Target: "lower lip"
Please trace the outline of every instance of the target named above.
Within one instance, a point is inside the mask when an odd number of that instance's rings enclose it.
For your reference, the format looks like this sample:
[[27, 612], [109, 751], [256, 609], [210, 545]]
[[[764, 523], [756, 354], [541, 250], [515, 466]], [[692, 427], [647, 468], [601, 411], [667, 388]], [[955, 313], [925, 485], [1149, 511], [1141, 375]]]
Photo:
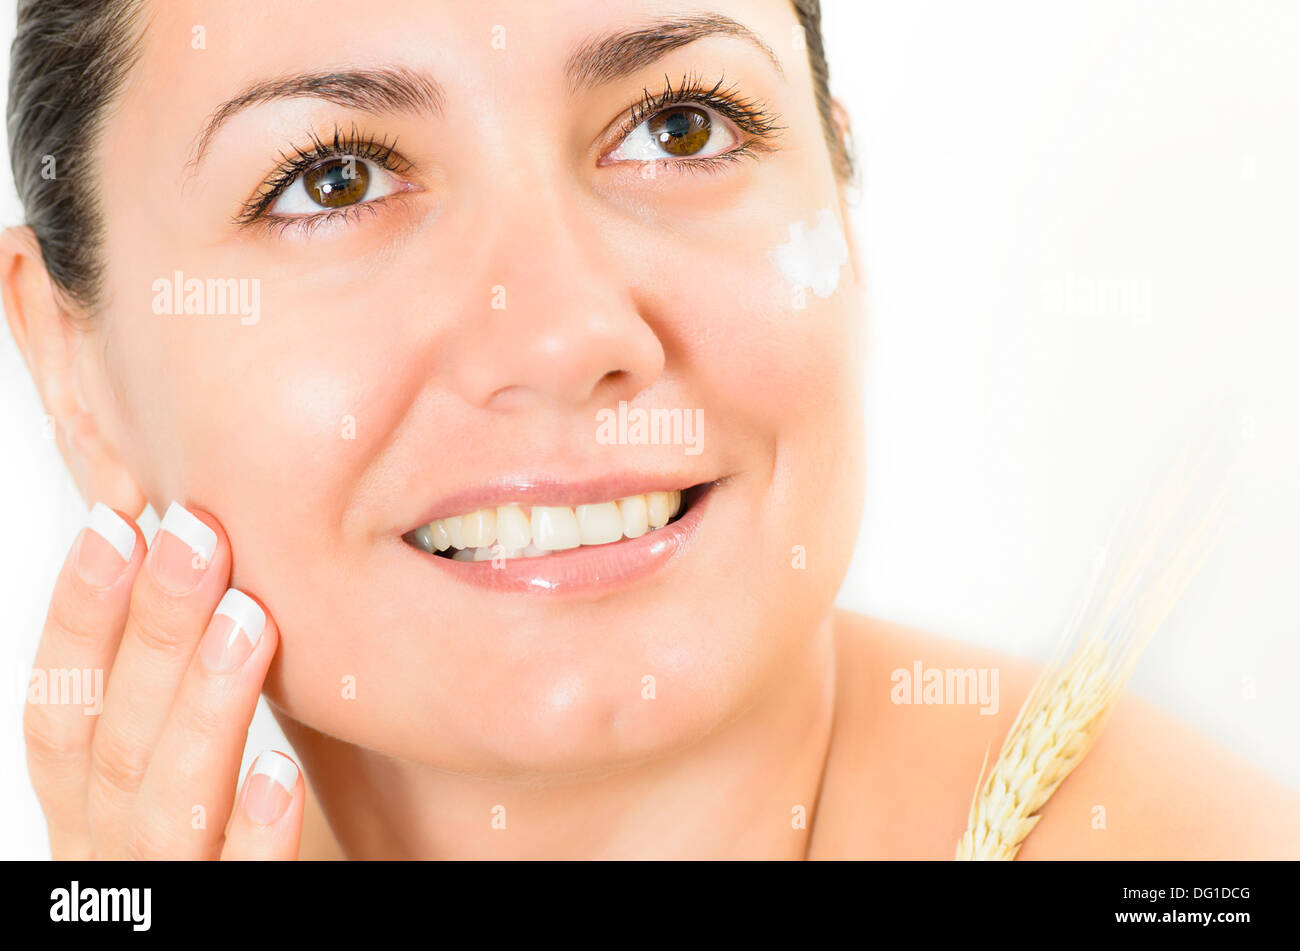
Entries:
[[555, 594], [605, 593], [635, 582], [663, 569], [686, 551], [700, 524], [715, 485], [695, 499], [681, 519], [639, 537], [597, 546], [585, 546], [534, 558], [515, 558], [496, 562], [501, 566], [495, 568], [492, 561], [462, 562], [416, 550], [458, 581], [495, 591]]

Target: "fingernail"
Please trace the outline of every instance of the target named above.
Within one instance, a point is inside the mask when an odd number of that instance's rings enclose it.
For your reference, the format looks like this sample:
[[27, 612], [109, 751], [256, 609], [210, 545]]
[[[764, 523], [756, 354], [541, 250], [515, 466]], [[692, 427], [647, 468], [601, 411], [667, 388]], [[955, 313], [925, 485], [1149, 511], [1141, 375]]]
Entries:
[[185, 594], [197, 586], [216, 550], [217, 536], [212, 529], [178, 503], [172, 502], [166, 511], [150, 554], [151, 566], [160, 583], [175, 594]]
[[97, 502], [90, 512], [80, 540], [76, 561], [76, 569], [79, 576], [90, 585], [97, 587], [108, 586], [118, 579], [129, 562], [135, 546], [136, 536], [134, 529], [113, 510], [102, 502]]
[[264, 630], [266, 618], [263, 610], [255, 601], [236, 589], [230, 588], [219, 603], [200, 643], [200, 655], [205, 665], [214, 673], [224, 673], [237, 668], [251, 653]]
[[279, 819], [291, 803], [298, 776], [298, 769], [291, 759], [273, 750], [268, 750], [259, 755], [249, 778], [244, 807], [250, 818], [258, 824], [268, 825]]

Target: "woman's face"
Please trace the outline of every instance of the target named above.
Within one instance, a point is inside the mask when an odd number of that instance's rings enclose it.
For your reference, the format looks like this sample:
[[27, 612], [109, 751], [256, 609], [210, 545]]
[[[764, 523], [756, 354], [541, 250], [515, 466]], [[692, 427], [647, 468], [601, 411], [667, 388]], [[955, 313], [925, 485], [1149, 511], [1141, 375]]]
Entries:
[[[396, 756], [468, 771], [585, 770], [661, 753], [696, 739], [779, 684], [826, 618], [852, 549], [860, 510], [859, 300], [853, 265], [836, 254], [841, 207], [794, 11], [786, 0], [499, 2], [392, 0], [382, 3], [150, 3], [141, 54], [102, 136], [98, 173], [105, 219], [106, 299], [86, 390], [142, 492], [160, 512], [173, 497], [214, 513], [232, 541], [235, 585], [261, 598], [282, 628], [282, 647], [266, 689], [276, 706], [319, 731]], [[678, 521], [631, 542], [473, 564], [422, 551], [403, 537], [432, 520], [499, 506], [569, 506], [712, 484]], [[689, 427], [638, 440], [638, 410], [674, 410]], [[290, 160], [336, 144], [347, 155], [302, 178]], [[672, 20], [674, 42], [627, 35]], [[231, 292], [224, 307], [206, 295], [209, 280]], [[712, 98], [672, 104], [685, 76], [688, 93]]]

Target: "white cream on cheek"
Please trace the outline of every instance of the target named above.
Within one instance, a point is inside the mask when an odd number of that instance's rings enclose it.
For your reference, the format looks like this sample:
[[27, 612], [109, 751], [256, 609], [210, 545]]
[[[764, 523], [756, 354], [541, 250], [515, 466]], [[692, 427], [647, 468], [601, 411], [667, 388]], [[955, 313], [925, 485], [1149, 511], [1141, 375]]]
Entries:
[[841, 226], [831, 208], [827, 207], [817, 212], [814, 225], [810, 228], [801, 220], [789, 225], [789, 240], [768, 252], [768, 257], [796, 289], [808, 287], [817, 297], [828, 298], [838, 287], [841, 269], [848, 260], [849, 252]]

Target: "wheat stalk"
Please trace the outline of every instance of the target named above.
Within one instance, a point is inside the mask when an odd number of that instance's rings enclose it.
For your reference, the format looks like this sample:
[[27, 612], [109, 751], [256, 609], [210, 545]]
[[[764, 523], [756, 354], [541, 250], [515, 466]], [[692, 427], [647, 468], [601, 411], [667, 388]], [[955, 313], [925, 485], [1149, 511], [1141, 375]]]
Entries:
[[[1221, 516], [1236, 454], [1216, 457], [1210, 439], [1196, 445], [1189, 441], [1145, 507], [1142, 527], [1130, 532], [1124, 519], [1116, 532], [1128, 553], [1121, 561], [1111, 560], [1111, 570], [1102, 584], [1102, 561], [1095, 564], [1090, 588], [1012, 726], [986, 781], [987, 750], [973, 796], [967, 826], [956, 848], [956, 860], [1012, 860], [1040, 819], [1039, 810], [1089, 751], [1100, 734], [1140, 654], [1222, 535]], [[1194, 496], [1209, 487], [1210, 502], [1198, 504]]]

